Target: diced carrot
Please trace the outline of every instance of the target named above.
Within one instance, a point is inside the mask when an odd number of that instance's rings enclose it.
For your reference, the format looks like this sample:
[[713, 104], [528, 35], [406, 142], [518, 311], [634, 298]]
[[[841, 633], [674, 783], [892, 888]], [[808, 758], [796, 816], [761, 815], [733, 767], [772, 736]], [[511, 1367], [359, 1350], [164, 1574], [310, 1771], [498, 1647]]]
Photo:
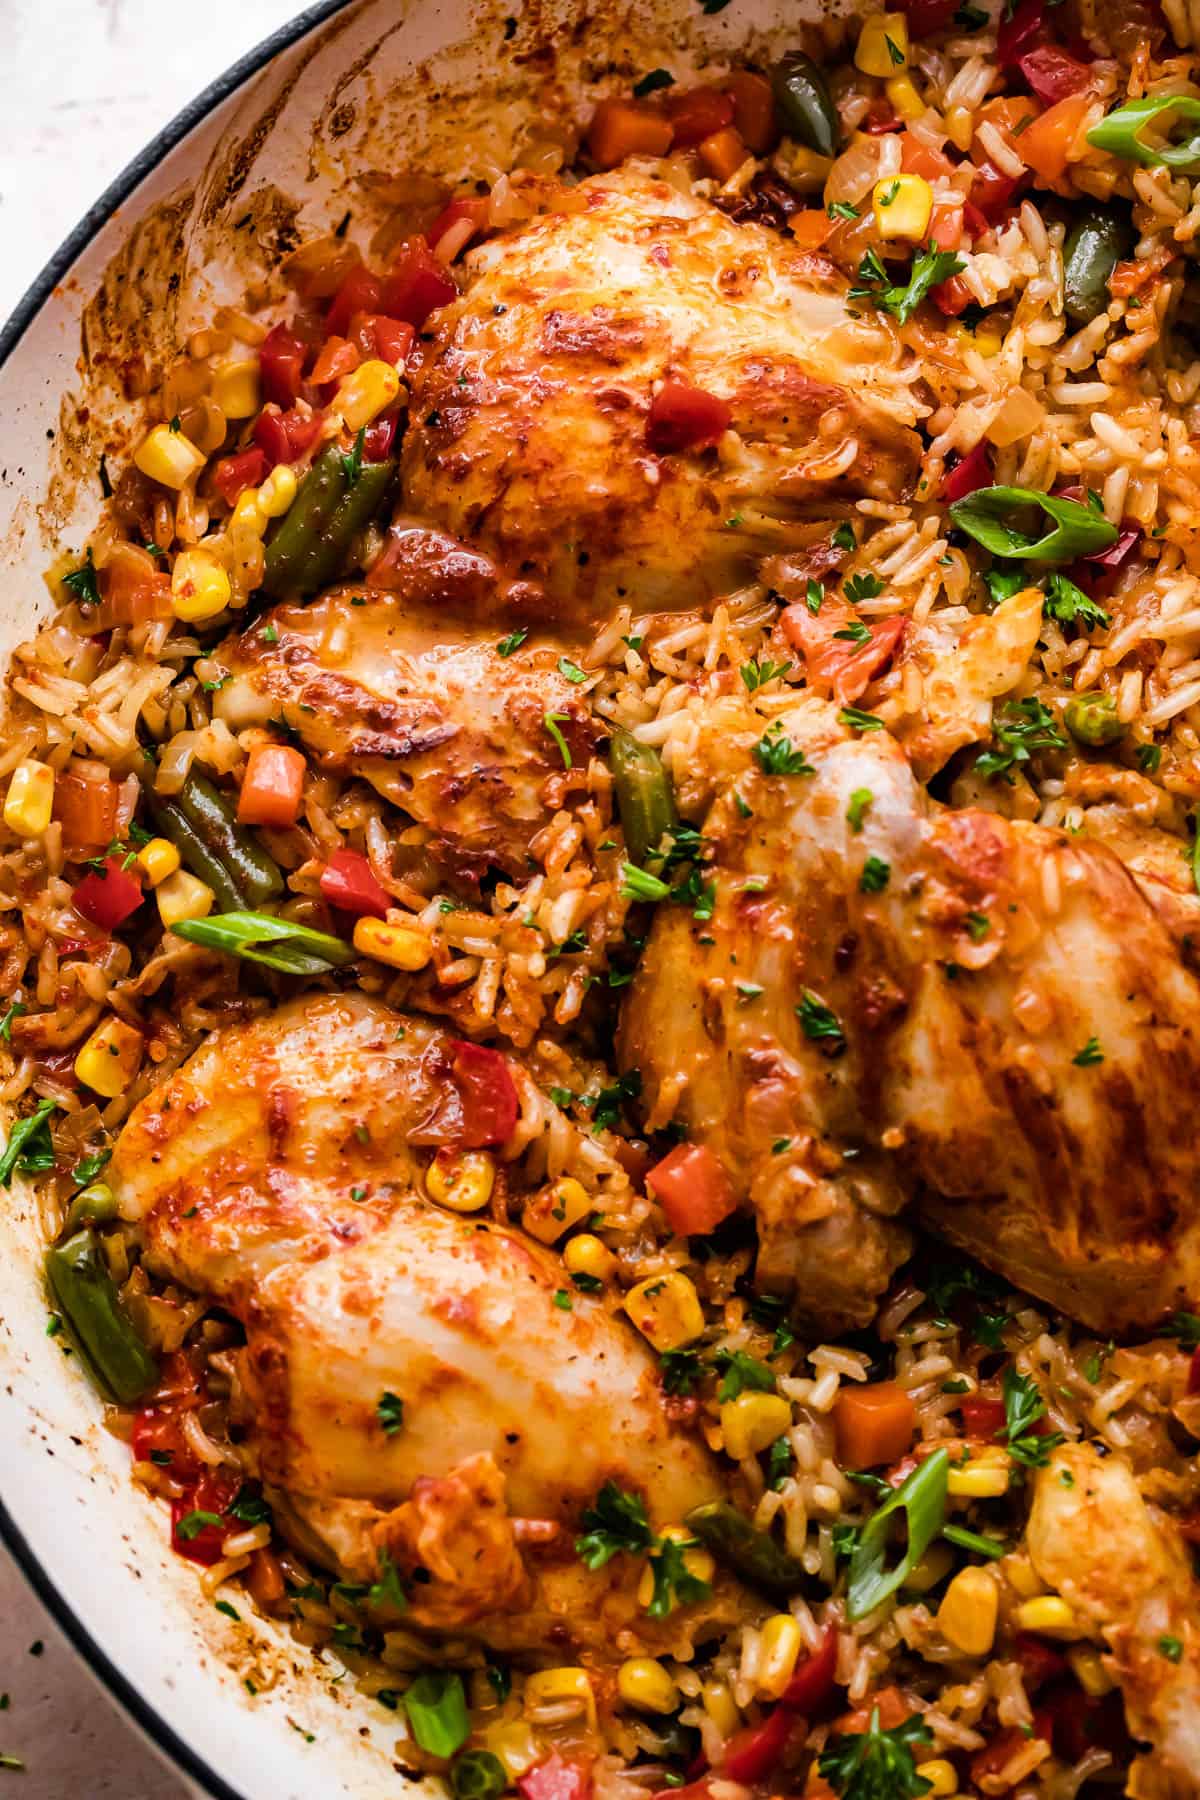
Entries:
[[339, 379], [357, 368], [361, 359], [357, 347], [343, 338], [333, 336], [326, 340], [319, 353], [310, 375], [312, 382], [319, 386]]
[[823, 246], [833, 228], [833, 223], [824, 210], [807, 209], [794, 214], [789, 222], [789, 228], [798, 246], [805, 250], [817, 250]]
[[154, 619], [171, 618], [170, 579], [143, 548], [127, 543], [118, 543], [112, 547], [108, 562], [100, 577], [102, 596], [99, 623], [103, 629], [139, 624]]
[[106, 777], [97, 777], [69, 768], [57, 779], [54, 797], [54, 817], [61, 823], [64, 846], [69, 856], [84, 852], [90, 855], [98, 848], [107, 846], [115, 837], [118, 785]]
[[892, 1380], [865, 1385], [845, 1384], [840, 1388], [834, 1408], [834, 1418], [840, 1462], [853, 1469], [866, 1469], [893, 1462], [910, 1448], [915, 1426], [915, 1409], [910, 1395]]
[[872, 1712], [878, 1708], [880, 1725], [885, 1730], [893, 1730], [911, 1716], [914, 1709], [897, 1685], [888, 1685], [868, 1693], [859, 1708], [837, 1719], [833, 1727], [840, 1735], [864, 1734], [869, 1728]]
[[770, 83], [765, 77], [749, 70], [735, 70], [726, 79], [723, 87], [733, 102], [733, 123], [749, 151], [757, 155], [765, 154], [774, 148], [780, 137]]
[[702, 139], [698, 147], [698, 154], [708, 173], [716, 180], [722, 183], [729, 181], [745, 161], [748, 153], [740, 134], [731, 126]]
[[299, 812], [306, 766], [302, 752], [288, 746], [268, 743], [257, 745], [250, 750], [245, 774], [238, 799], [237, 816], [239, 823], [281, 828], [294, 824]]
[[273, 1551], [264, 1548], [253, 1552], [245, 1579], [248, 1592], [258, 1608], [264, 1612], [271, 1613], [278, 1609], [286, 1599], [286, 1588], [282, 1565]]
[[901, 150], [901, 168], [903, 172], [917, 175], [930, 182], [952, 175], [956, 165], [941, 152], [924, 143], [909, 131], [905, 131], [900, 138]]
[[614, 168], [630, 155], [665, 156], [671, 147], [673, 133], [671, 124], [665, 116], [633, 100], [607, 99], [599, 103], [588, 128], [587, 143], [592, 160], [602, 169]]
[[1087, 94], [1071, 94], [1057, 102], [1033, 122], [1017, 140], [1017, 152], [1030, 168], [1044, 181], [1050, 182], [1061, 179], [1066, 169], [1069, 155], [1091, 104], [1091, 97]]
[[662, 1207], [672, 1230], [682, 1236], [707, 1235], [736, 1209], [736, 1198], [727, 1174], [715, 1155], [707, 1146], [682, 1144], [674, 1148], [647, 1172], [647, 1184]]
[[[980, 120], [989, 122], [996, 127], [1004, 143], [1022, 156], [1021, 142], [1029, 128], [1028, 121], [1035, 120], [1041, 110], [1037, 102], [1027, 95], [999, 97], [988, 102], [981, 108], [978, 116]], [[971, 149], [972, 160], [980, 164], [988, 159], [988, 152], [976, 133], [972, 140]]]

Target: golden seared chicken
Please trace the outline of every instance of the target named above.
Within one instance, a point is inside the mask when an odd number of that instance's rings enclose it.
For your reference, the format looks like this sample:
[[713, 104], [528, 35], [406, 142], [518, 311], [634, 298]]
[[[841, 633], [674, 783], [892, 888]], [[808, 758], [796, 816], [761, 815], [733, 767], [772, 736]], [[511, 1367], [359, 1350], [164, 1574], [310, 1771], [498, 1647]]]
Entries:
[[900, 351], [892, 324], [881, 316], [855, 321], [845, 308], [846, 281], [829, 262], [754, 224], [739, 224], [636, 163], [564, 190], [555, 209], [467, 255], [466, 293], [438, 315], [434, 338], [415, 384], [402, 465], [405, 505], [545, 587], [549, 609], [561, 618], [600, 618], [616, 596], [628, 591], [644, 607], [683, 607], [733, 586], [767, 550], [780, 547], [782, 524], [847, 494], [894, 499], [912, 484], [920, 452], [911, 386], [898, 378]]
[[307, 606], [281, 606], [222, 645], [213, 658], [231, 678], [215, 693], [214, 712], [234, 731], [283, 719], [323, 770], [361, 777], [431, 830], [433, 852], [498, 864], [515, 873], [526, 871], [528, 842], [550, 817], [544, 794], [547, 779], [564, 765], [544, 720], [552, 712], [573, 754], [585, 761], [596, 736], [577, 690], [557, 669], [562, 647], [538, 638], [501, 657], [502, 627], [472, 626], [470, 614], [436, 612], [428, 596], [421, 607], [404, 595], [372, 589], [356, 592], [350, 609], [345, 589]]
[[1179, 1099], [1200, 1081], [1200, 985], [1181, 961], [1177, 903], [1159, 883], [1140, 883], [1105, 845], [977, 810], [946, 811], [928, 799], [898, 745], [883, 730], [852, 737], [823, 701], [800, 701], [770, 730], [738, 700], [715, 703], [690, 764], [711, 773], [714, 796], [703, 823], [717, 895], [713, 918], [698, 923], [682, 905], [661, 905], [622, 1020], [621, 1062], [639, 1070], [651, 1127], [677, 1120], [714, 1150], [759, 1218], [759, 1284], [794, 1292], [799, 1312], [826, 1327], [863, 1323], [910, 1243], [898, 1216], [911, 1201], [923, 1223], [1026, 1289], [1105, 1333], [1153, 1325], [1200, 1293], [1200, 1202], [1191, 1134], [1180, 1126]]
[[[356, 1581], [373, 1576], [387, 1552], [409, 1590], [409, 1623], [481, 1635], [495, 1645], [530, 1649], [580, 1639], [611, 1646], [616, 1633], [646, 1624], [634, 1598], [640, 1570], [628, 1556], [593, 1575], [572, 1550], [580, 1514], [608, 1478], [645, 1495], [657, 1523], [669, 1523], [722, 1489], [707, 1449], [668, 1418], [655, 1362], [638, 1336], [599, 1301], [574, 1291], [570, 1310], [557, 1303], [565, 1272], [552, 1252], [488, 1214], [447, 1211], [423, 1196], [422, 1173], [436, 1143], [482, 1144], [513, 1132], [521, 1074], [502, 1057], [356, 995], [302, 998], [267, 1017], [218, 1033], [132, 1114], [113, 1155], [113, 1180], [123, 1218], [140, 1224], [148, 1267], [216, 1301], [243, 1322], [247, 1343], [237, 1354], [232, 1414], [284, 1527], [303, 1548]], [[706, 1616], [717, 1617], [730, 1600], [717, 1592]]]
[[1126, 1791], [1140, 1800], [1191, 1800], [1200, 1790], [1200, 1593], [1188, 1547], [1168, 1518], [1147, 1505], [1127, 1464], [1117, 1456], [1102, 1457], [1093, 1445], [1068, 1445], [1057, 1449], [1037, 1476], [1026, 1543], [1037, 1576], [1073, 1607], [1082, 1628], [1104, 1644], [1112, 1659], [1109, 1665], [1121, 1688], [1131, 1735], [1151, 1745], [1150, 1753], [1134, 1763]]

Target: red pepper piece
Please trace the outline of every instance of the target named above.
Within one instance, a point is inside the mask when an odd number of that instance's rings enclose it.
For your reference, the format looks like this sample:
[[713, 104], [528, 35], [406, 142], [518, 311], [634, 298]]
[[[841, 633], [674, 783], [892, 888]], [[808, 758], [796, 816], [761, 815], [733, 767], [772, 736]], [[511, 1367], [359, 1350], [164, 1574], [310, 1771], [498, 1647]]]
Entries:
[[392, 902], [374, 875], [366, 857], [356, 852], [343, 849], [334, 852], [320, 878], [320, 888], [323, 898], [332, 906], [357, 917], [370, 916], [383, 918]]
[[972, 1438], [993, 1439], [1006, 1424], [1006, 1408], [1001, 1400], [977, 1396], [963, 1400], [961, 1407], [965, 1434]]
[[651, 402], [647, 423], [647, 438], [650, 448], [659, 455], [714, 446], [729, 425], [731, 416], [729, 406], [717, 396], [687, 382], [668, 380]]
[[380, 416], [367, 427], [364, 443], [364, 459], [368, 462], [384, 461], [391, 453], [398, 426], [398, 413], [392, 412]]
[[981, 488], [991, 485], [993, 474], [990, 451], [986, 443], [981, 441], [951, 469], [943, 474], [941, 498], [948, 504], [961, 499]]
[[266, 471], [266, 459], [262, 448], [255, 447], [221, 459], [213, 467], [213, 484], [223, 500], [232, 507], [243, 490], [248, 487], [256, 487], [263, 481]]
[[956, 275], [930, 289], [930, 297], [941, 313], [948, 317], [956, 317], [966, 309], [974, 300], [974, 294], [960, 276]]
[[519, 1109], [517, 1092], [505, 1057], [496, 1051], [467, 1040], [452, 1040], [449, 1046], [453, 1056], [452, 1075], [462, 1097], [462, 1124], [459, 1142], [465, 1148], [481, 1148], [504, 1143], [515, 1129]]
[[1018, 66], [1031, 92], [1045, 105], [1051, 105], [1068, 96], [1082, 91], [1089, 85], [1091, 78], [1090, 70], [1074, 57], [1052, 44], [1041, 44], [1034, 47], [1017, 58]]
[[1084, 561], [1111, 571], [1121, 568], [1139, 544], [1142, 536], [1141, 527], [1135, 524], [1127, 524], [1123, 522], [1120, 533], [1116, 541], [1103, 551], [1086, 556]]
[[751, 1785], [766, 1778], [782, 1757], [798, 1719], [797, 1713], [788, 1705], [780, 1702], [760, 1724], [745, 1728], [734, 1735], [723, 1750], [719, 1774], [729, 1780]]
[[1014, 199], [1022, 180], [1005, 174], [986, 159], [974, 168], [970, 193], [971, 203], [989, 225], [995, 223]]
[[781, 1703], [808, 1718], [819, 1712], [835, 1694], [835, 1674], [838, 1651], [838, 1634], [835, 1628], [828, 1627], [819, 1646], [794, 1673], [781, 1698]]
[[428, 233], [428, 244], [435, 250], [447, 233], [464, 221], [470, 221], [471, 234], [463, 239], [453, 254], [470, 242], [472, 237], [483, 235], [488, 228], [489, 200], [485, 197], [462, 197], [451, 201], [430, 227]]
[[1056, 1647], [1033, 1634], [1023, 1632], [1017, 1634], [1013, 1643], [1013, 1657], [1019, 1664], [1026, 1687], [1032, 1691], [1067, 1676], [1069, 1669], [1065, 1656]]
[[[171, 1545], [181, 1557], [210, 1567], [221, 1559], [223, 1541], [233, 1528], [233, 1522], [224, 1522], [224, 1516], [242, 1486], [241, 1477], [207, 1469], [186, 1494], [173, 1500], [171, 1508]], [[178, 1530], [180, 1522], [193, 1512], [206, 1512], [222, 1518], [221, 1526], [203, 1525], [193, 1537], [182, 1537]]]
[[445, 267], [434, 258], [424, 237], [416, 237], [403, 244], [384, 285], [380, 309], [387, 316], [406, 321], [418, 330], [423, 327], [430, 313], [457, 298], [457, 287]]
[[948, 28], [959, 5], [959, 0], [901, 0], [903, 10], [907, 19], [910, 33], [915, 38], [922, 38], [933, 35]]
[[127, 920], [140, 906], [143, 896], [140, 883], [133, 875], [122, 868], [120, 858], [107, 857], [103, 872], [90, 871], [76, 887], [72, 896], [74, 908], [83, 918], [105, 930], [113, 931]]
[[730, 96], [713, 88], [702, 87], [670, 94], [665, 103], [665, 109], [673, 131], [672, 149], [693, 147], [707, 137], [732, 125], [734, 120], [734, 105]]
[[343, 337], [348, 336], [351, 318], [356, 313], [374, 313], [379, 311], [383, 286], [382, 279], [361, 264], [351, 270], [329, 306], [325, 321], [328, 334]]
[[281, 463], [290, 463], [298, 459], [315, 440], [322, 426], [320, 413], [306, 414], [294, 409], [284, 412], [269, 406], [259, 416], [254, 427], [253, 436], [255, 443], [264, 453], [269, 470]]
[[260, 349], [260, 382], [265, 399], [284, 408], [291, 407], [299, 395], [307, 349], [305, 344], [287, 324], [279, 323], [269, 332]]
[[373, 331], [375, 352], [380, 359], [393, 364], [399, 364], [407, 359], [415, 340], [415, 329], [410, 323], [380, 314], [372, 315], [369, 322]]
[[1002, 69], [1016, 67], [1021, 56], [1034, 48], [1045, 29], [1045, 0], [1021, 0], [1010, 17], [1002, 17], [997, 30], [997, 62]]
[[715, 1155], [706, 1145], [678, 1144], [648, 1172], [646, 1180], [665, 1213], [672, 1230], [682, 1236], [706, 1236], [736, 1209], [736, 1198], [725, 1170]]

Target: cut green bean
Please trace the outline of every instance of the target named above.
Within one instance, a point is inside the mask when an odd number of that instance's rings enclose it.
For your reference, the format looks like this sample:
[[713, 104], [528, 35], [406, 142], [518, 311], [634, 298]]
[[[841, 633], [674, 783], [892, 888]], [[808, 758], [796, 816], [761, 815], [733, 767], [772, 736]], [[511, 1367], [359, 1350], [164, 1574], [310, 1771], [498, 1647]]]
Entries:
[[[943, 1528], [948, 1487], [949, 1455], [940, 1449], [918, 1466], [873, 1515], [863, 1528], [850, 1560], [847, 1593], [847, 1617], [854, 1622], [866, 1616], [899, 1589]], [[907, 1522], [907, 1544], [890, 1569], [885, 1561], [892, 1528], [901, 1513]]]
[[87, 1224], [109, 1223], [117, 1217], [117, 1201], [112, 1189], [106, 1182], [94, 1182], [83, 1189], [73, 1197], [66, 1215], [64, 1231], [70, 1233]]
[[241, 907], [256, 907], [283, 894], [285, 883], [278, 866], [247, 830], [238, 824], [232, 807], [209, 780], [192, 770], [174, 801], [203, 845], [227, 870], [238, 896], [235, 904]]
[[243, 905], [243, 897], [227, 869], [202, 841], [178, 806], [147, 789], [145, 793], [147, 808], [159, 832], [179, 849], [183, 864], [189, 871], [213, 890], [218, 904], [223, 910], [233, 910]]
[[785, 1598], [807, 1583], [809, 1578], [802, 1565], [730, 1503], [718, 1500], [696, 1508], [686, 1515], [685, 1524], [712, 1553], [716, 1559], [751, 1585], [775, 1597]]
[[354, 959], [354, 950], [340, 938], [273, 915], [246, 911], [234, 911], [204, 918], [179, 921], [171, 928], [176, 935], [201, 946], [225, 952], [288, 974], [305, 975], [323, 974]]
[[839, 119], [823, 75], [811, 58], [800, 52], [791, 52], [783, 57], [771, 72], [771, 85], [777, 109], [785, 131], [822, 156], [833, 157], [837, 152], [840, 129]]
[[262, 587], [269, 595], [280, 597], [311, 591], [306, 580], [308, 566], [317, 553], [325, 529], [348, 488], [343, 456], [336, 448], [329, 448], [318, 456], [301, 482], [295, 498], [287, 513], [273, 526], [265, 547]]
[[158, 1364], [120, 1308], [117, 1291], [107, 1269], [100, 1246], [91, 1231], [85, 1230], [47, 1251], [45, 1267], [48, 1283], [60, 1313], [65, 1317], [96, 1375], [119, 1404], [132, 1404], [158, 1380]]
[[339, 502], [326, 523], [320, 538], [305, 566], [304, 592], [317, 592], [330, 585], [346, 572], [346, 567], [353, 540], [375, 517], [392, 483], [396, 466], [393, 460], [362, 464], [357, 478]]
[[627, 731], [619, 729], [613, 733], [608, 750], [618, 810], [631, 862], [641, 865], [658, 848], [664, 835], [675, 830], [678, 820], [671, 785], [658, 752], [651, 747], [642, 744]]

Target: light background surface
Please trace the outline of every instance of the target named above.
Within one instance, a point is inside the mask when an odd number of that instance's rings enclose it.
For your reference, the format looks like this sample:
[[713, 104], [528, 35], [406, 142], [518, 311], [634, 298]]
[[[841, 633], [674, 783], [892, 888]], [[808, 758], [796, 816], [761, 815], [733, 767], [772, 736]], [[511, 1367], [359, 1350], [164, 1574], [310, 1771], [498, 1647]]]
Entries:
[[[108, 0], [0, 0], [0, 42], [4, 47], [5, 91], [0, 153], [0, 318], [6, 317], [48, 258], [108, 183], [164, 124], [227, 66], [301, 10], [305, 0]], [[163, 1767], [95, 1685], [0, 1549], [0, 1694], [9, 1698], [0, 1715], [0, 1753], [24, 1758], [25, 1773], [0, 1771], [0, 1800], [118, 1800], [182, 1800], [191, 1790]]]

